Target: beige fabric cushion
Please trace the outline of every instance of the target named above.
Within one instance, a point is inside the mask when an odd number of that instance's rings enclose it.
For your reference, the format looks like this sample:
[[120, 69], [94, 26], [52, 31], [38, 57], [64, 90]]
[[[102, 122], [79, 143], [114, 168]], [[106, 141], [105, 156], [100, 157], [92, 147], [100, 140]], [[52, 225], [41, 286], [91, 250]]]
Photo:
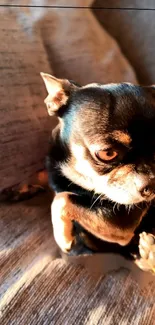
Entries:
[[[62, 9], [58, 8], [53, 10], [48, 10], [39, 24], [43, 36], [44, 42], [49, 54], [49, 60], [55, 74], [60, 77], [64, 77], [78, 81], [81, 85], [93, 82], [100, 82], [102, 83], [127, 81], [132, 82], [136, 82], [136, 77], [134, 72], [129, 63], [121, 52], [119, 47], [115, 40], [103, 29], [93, 14], [90, 9]], [[86, 6], [91, 5], [92, 0], [74, 0], [73, 2], [66, 0], [59, 0], [55, 1], [48, 1], [48, 3], [60, 6], [63, 2], [63, 6], [68, 6], [70, 2], [74, 6]]]
[[[94, 10], [94, 13], [99, 20], [101, 24], [116, 40], [119, 44], [124, 54], [128, 59], [134, 68], [137, 74], [139, 82], [146, 85], [155, 83], [155, 57], [154, 53], [155, 49], [155, 11], [148, 10], [134, 10], [136, 11], [128, 10]], [[129, 0], [131, 1], [123, 0], [116, 0], [118, 1], [110, 0], [94, 0], [94, 6], [110, 7], [114, 7], [137, 8], [135, 9], [144, 8], [148, 9], [155, 8], [155, 0]]]
[[[83, 84], [95, 81], [106, 83], [111, 82], [127, 81], [136, 82], [136, 78], [133, 70], [121, 52], [117, 44], [99, 24], [89, 9], [84, 11], [76, 9], [69, 9], [17, 8], [5, 9], [0, 8], [0, 35], [1, 39], [0, 46], [0, 65], [1, 69], [0, 88], [0, 169], [1, 189], [17, 183], [23, 180], [42, 167], [47, 148], [48, 136], [54, 123], [48, 116], [43, 101], [46, 95], [43, 83], [39, 75], [40, 71], [51, 73], [52, 72], [59, 77], [65, 77], [76, 81]], [[39, 2], [32, 0], [23, 0], [21, 1], [6, 1], [7, 5], [9, 3], [35, 5]], [[63, 1], [47, 1], [41, 0], [40, 4], [56, 4], [60, 5]], [[67, 0], [62, 4], [69, 5]], [[79, 1], [74, 1], [75, 6]], [[89, 0], [86, 4], [92, 4]]]
[[0, 178], [1, 180], [0, 189], [10, 186], [19, 182], [37, 170], [42, 167], [45, 154], [47, 151], [47, 147], [50, 123], [43, 101], [46, 94], [43, 83], [39, 74], [41, 69], [51, 72], [41, 38], [38, 33], [34, 32], [33, 37], [28, 37], [27, 32], [22, 29], [15, 15], [9, 10], [0, 10], [0, 89]]
[[102, 271], [104, 267], [104, 255], [97, 258], [92, 258], [91, 262], [94, 272], [90, 266], [90, 258], [88, 264], [85, 259], [85, 267], [73, 263], [71, 258], [69, 264], [57, 257], [57, 250], [52, 235], [52, 229], [50, 221], [50, 201], [44, 194], [27, 202], [8, 206], [1, 206], [0, 231], [0, 325], [7, 325], [104, 325], [154, 325], [155, 313], [155, 287], [153, 283], [140, 290], [137, 284], [133, 279], [130, 273], [124, 269], [104, 275]]
[[[39, 76], [40, 71], [50, 72], [52, 67], [54, 73], [60, 76], [74, 79], [83, 84], [92, 81], [106, 82], [123, 80], [136, 82], [135, 73], [120, 51], [117, 44], [100, 26], [90, 11], [69, 10], [19, 9], [4, 10], [0, 9], [0, 31], [1, 35], [0, 50], [1, 67], [0, 90], [0, 170], [1, 188], [21, 181], [43, 165], [43, 161], [47, 146], [47, 140], [51, 127], [49, 118], [43, 105], [43, 100], [46, 95], [43, 84]], [[155, 317], [155, 307], [154, 303], [155, 289], [151, 282], [142, 293], [128, 271], [122, 270], [104, 276], [101, 271], [104, 264], [104, 256], [100, 256], [99, 260], [93, 259], [87, 264], [85, 259], [85, 265], [87, 269], [79, 265], [69, 264], [57, 257], [57, 250], [52, 235], [52, 230], [50, 218], [50, 204], [51, 198], [43, 195], [23, 203], [11, 205], [1, 205], [0, 210], [0, 324], [5, 325], [24, 325], [29, 324], [36, 325], [71, 325], [75, 324], [94, 325], [104, 324], [143, 325], [153, 325]], [[5, 3], [36, 4], [44, 4], [49, 2], [42, 0], [20, 0], [12, 1], [6, 0]], [[50, 3], [65, 4], [69, 5], [69, 1], [49, 1]], [[80, 1], [91, 5], [89, 1]], [[77, 4], [79, 0], [71, 2]], [[5, 2], [0, 0], [0, 4]]]

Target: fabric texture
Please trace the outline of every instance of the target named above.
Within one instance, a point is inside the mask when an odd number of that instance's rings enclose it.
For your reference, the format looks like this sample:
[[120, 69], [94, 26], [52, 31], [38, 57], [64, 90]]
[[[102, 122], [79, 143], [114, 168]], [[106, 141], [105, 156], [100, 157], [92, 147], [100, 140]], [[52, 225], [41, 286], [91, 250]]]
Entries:
[[[125, 81], [136, 82], [136, 77], [134, 71], [121, 52], [117, 44], [100, 25], [89, 9], [85, 10], [83, 15], [80, 9], [56, 9], [30, 8], [15, 8], [10, 9], [6, 8], [0, 8], [0, 19], [1, 33], [0, 52], [1, 68], [0, 91], [1, 102], [0, 109], [0, 169], [1, 189], [16, 184], [43, 166], [43, 159], [47, 151], [48, 135], [52, 126], [56, 122], [47, 117], [47, 113], [43, 101], [46, 96], [45, 88], [39, 74], [41, 71], [49, 73], [54, 73], [57, 77], [68, 78], [82, 84], [90, 83], [95, 81], [104, 83]], [[68, 5], [68, 1], [51, 1], [22, 0], [18, 1], [6, 1], [7, 4], [47, 5], [48, 4], [61, 5], [62, 3]], [[74, 0], [74, 5], [79, 3]]]
[[[22, 325], [31, 324], [36, 325], [45, 324], [54, 325], [75, 324], [96, 325], [101, 324], [150, 325], [154, 325], [155, 313], [155, 306], [154, 302], [155, 292], [155, 287], [149, 286], [142, 292], [127, 270], [121, 270], [105, 275], [101, 272], [92, 272], [91, 268], [87, 266], [81, 266], [82, 262], [72, 262], [72, 257], [67, 263], [58, 256], [58, 252], [52, 236], [52, 228], [50, 220], [50, 197], [42, 195], [24, 203], [1, 206], [0, 231], [0, 320], [2, 325]], [[92, 264], [96, 263], [96, 271], [98, 268], [98, 263], [104, 263], [104, 257], [100, 256], [98, 262], [92, 258]]]
[[[4, 8], [0, 7], [0, 69], [1, 73], [0, 84], [0, 168], [1, 190], [25, 180], [44, 165], [44, 158], [48, 145], [48, 137], [56, 121], [48, 117], [43, 101], [46, 95], [43, 83], [39, 75], [40, 71], [54, 74], [58, 77], [68, 78], [83, 84], [95, 81], [104, 83], [125, 81], [137, 83], [135, 72], [122, 52], [118, 44], [100, 24], [92, 10], [71, 9], [15, 8]], [[83, 324], [87, 325], [110, 324], [115, 325], [119, 324], [153, 325], [155, 318], [155, 286], [151, 283], [141, 290], [129, 271], [123, 269], [103, 275], [104, 255], [87, 259], [70, 258], [66, 261], [61, 258], [52, 235], [52, 228], [50, 216], [51, 193], [39, 195], [32, 200], [21, 203], [0, 205], [0, 324], [5, 325], [45, 325], [61, 325]], [[86, 5], [92, 6], [92, 0], [57, 1], [35, 0], [6, 0], [5, 4], [47, 5], [48, 4], [69, 6]], [[0, 0], [0, 5], [5, 2]]]
[[[118, 42], [123, 52], [126, 56], [133, 67], [136, 71], [139, 82], [146, 85], [153, 84], [155, 83], [155, 60], [154, 56], [155, 40], [155, 21], [154, 17], [155, 11], [153, 10], [110, 10], [95, 10], [94, 13], [97, 17], [101, 24]], [[115, 8], [113, 7], [123, 8], [148, 9], [155, 8], [155, 0], [129, 0], [131, 1], [123, 0], [119, 0], [115, 1], [111, 0], [97, 0], [94, 2], [94, 6], [98, 7], [100, 6], [105, 7]]]

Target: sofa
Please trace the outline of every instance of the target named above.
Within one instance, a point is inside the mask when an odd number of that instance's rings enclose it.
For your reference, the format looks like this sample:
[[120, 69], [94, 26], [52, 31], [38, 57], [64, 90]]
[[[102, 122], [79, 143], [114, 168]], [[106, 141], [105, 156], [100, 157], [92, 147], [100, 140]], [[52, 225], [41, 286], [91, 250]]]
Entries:
[[[0, 180], [0, 192], [28, 180], [31, 176], [44, 167], [45, 156], [48, 150], [48, 141], [52, 130], [57, 123], [56, 119], [48, 116], [44, 103], [47, 94], [40, 76], [41, 71], [53, 74], [58, 77], [74, 80], [82, 85], [95, 81], [105, 83], [126, 81], [135, 83], [150, 84], [154, 82], [155, 58], [154, 54], [155, 44], [155, 11], [114, 9], [114, 7], [155, 8], [154, 1], [136, 0], [127, 1], [121, 0], [115, 1], [93, 0], [32, 0], [4, 1], [0, 0], [0, 13]], [[5, 325], [62, 325], [82, 324], [89, 325], [109, 324], [116, 325], [153, 325], [155, 321], [155, 281], [141, 271], [133, 272], [132, 266], [115, 256], [98, 255], [86, 257], [68, 257], [61, 255], [52, 235], [52, 229], [50, 207], [52, 200], [52, 192], [48, 190], [37, 195], [32, 199], [14, 203], [0, 202], [0, 324]], [[88, 7], [81, 10], [80, 6]], [[142, 276], [141, 285], [139, 280]]]

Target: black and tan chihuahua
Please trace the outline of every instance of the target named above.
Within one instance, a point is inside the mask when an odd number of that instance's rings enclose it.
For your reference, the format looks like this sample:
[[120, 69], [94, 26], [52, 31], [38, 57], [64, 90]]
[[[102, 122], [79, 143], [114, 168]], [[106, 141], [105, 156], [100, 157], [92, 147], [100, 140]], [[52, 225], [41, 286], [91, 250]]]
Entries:
[[146, 87], [125, 83], [107, 85], [95, 83], [80, 87], [72, 81], [56, 78], [48, 74], [41, 73], [49, 96], [45, 100], [49, 115], [55, 114], [59, 119], [59, 123], [54, 131], [51, 139], [50, 148], [46, 161], [49, 183], [50, 187], [56, 192], [51, 208], [52, 221], [55, 240], [62, 251], [71, 254], [76, 254], [109, 251], [114, 251], [127, 256], [133, 257], [141, 268], [155, 272], [155, 221], [153, 209], [153, 204], [155, 197], [155, 87], [151, 86]]
[[149, 263], [152, 270], [155, 266], [155, 237], [151, 234], [146, 233], [149, 229], [152, 234], [153, 224], [155, 227], [154, 217], [149, 211], [155, 196], [155, 87], [146, 87], [136, 86], [128, 83], [103, 85], [95, 83], [81, 87], [67, 80], [57, 79], [47, 74], [41, 73], [42, 77], [45, 83], [49, 95], [45, 100], [49, 115], [57, 114], [60, 122], [56, 129], [54, 130], [49, 154], [46, 161], [49, 178], [49, 183], [56, 193], [52, 206], [52, 220], [55, 240], [63, 252], [74, 251], [78, 252], [77, 247], [78, 238], [77, 234], [86, 230], [84, 238], [86, 245], [93, 251], [103, 251], [105, 242], [113, 243], [112, 247], [119, 251], [132, 253], [133, 242], [136, 238], [136, 232], [139, 228], [138, 234], [141, 265], [147, 259], [147, 269]]

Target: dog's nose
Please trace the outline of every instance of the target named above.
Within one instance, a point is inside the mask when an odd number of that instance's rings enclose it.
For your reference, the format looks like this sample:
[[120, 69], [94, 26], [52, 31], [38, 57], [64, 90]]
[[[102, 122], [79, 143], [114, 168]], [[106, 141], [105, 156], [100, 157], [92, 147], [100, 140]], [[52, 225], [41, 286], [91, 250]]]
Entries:
[[149, 199], [151, 197], [155, 194], [155, 183], [150, 183], [152, 184], [149, 184], [141, 189], [140, 192], [143, 198]]

